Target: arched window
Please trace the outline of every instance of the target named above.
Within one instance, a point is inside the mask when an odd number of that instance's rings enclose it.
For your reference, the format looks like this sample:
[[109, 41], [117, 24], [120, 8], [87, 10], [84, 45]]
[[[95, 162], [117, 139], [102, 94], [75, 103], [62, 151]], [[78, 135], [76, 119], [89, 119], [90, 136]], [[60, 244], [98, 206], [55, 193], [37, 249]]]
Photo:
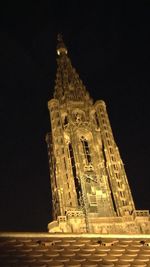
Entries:
[[68, 120], [67, 115], [64, 117], [64, 126], [68, 124]]
[[96, 111], [95, 113], [95, 118], [97, 126], [98, 128], [99, 126], [99, 122], [98, 117]]
[[90, 164], [92, 162], [91, 157], [90, 149], [89, 146], [88, 142], [85, 137], [82, 136], [81, 139], [81, 141], [83, 149], [84, 154], [87, 164]]

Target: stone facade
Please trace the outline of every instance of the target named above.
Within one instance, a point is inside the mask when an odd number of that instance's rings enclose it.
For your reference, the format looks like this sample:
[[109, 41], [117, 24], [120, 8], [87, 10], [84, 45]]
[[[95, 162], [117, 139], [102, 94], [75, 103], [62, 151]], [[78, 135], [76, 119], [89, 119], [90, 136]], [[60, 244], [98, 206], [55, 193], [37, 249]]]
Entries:
[[49, 232], [97, 233], [127, 233], [131, 234], [138, 233], [150, 233], [149, 211], [136, 211], [134, 203], [121, 157], [117, 146], [114, 139], [106, 108], [106, 104], [103, 100], [99, 100], [94, 103], [76, 71], [73, 67], [69, 58], [67, 49], [60, 35], [57, 50], [58, 57], [57, 61], [58, 67], [57, 69], [54, 96], [48, 103], [48, 107], [50, 115], [51, 129], [51, 133], [48, 133], [46, 137], [49, 159], [51, 188], [52, 192], [53, 216], [53, 222], [48, 223], [48, 228]]

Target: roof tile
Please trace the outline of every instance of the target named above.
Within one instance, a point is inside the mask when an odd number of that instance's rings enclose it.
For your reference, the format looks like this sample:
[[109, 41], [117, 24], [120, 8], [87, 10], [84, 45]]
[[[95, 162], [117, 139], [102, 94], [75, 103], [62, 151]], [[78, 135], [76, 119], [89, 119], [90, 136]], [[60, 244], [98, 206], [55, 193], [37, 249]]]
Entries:
[[106, 266], [113, 267], [146, 267], [150, 266], [150, 236], [144, 239], [140, 238], [111, 238], [93, 237], [89, 238], [87, 234], [84, 237], [64, 235], [50, 234], [25, 234], [22, 233], [9, 236], [9, 234], [3, 235], [0, 239], [0, 267], [71, 267], [101, 267]]

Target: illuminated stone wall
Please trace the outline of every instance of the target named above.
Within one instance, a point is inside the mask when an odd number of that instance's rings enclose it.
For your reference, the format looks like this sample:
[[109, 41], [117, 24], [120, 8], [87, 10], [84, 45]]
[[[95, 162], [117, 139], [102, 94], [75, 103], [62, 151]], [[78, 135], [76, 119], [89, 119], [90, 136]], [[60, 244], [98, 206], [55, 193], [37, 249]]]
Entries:
[[137, 233], [149, 231], [149, 215], [148, 211], [139, 214], [135, 212], [135, 208], [130, 189], [119, 151], [114, 139], [104, 101], [100, 100], [94, 104], [89, 94], [72, 65], [67, 53], [67, 49], [59, 35], [59, 41], [57, 49], [58, 58], [57, 61], [58, 66], [57, 69], [54, 96], [48, 103], [51, 125], [51, 133], [47, 134], [46, 141], [47, 141], [49, 158], [51, 187], [52, 191], [53, 217], [54, 221], [50, 223], [48, 227], [50, 232], [82, 232], [105, 233]]

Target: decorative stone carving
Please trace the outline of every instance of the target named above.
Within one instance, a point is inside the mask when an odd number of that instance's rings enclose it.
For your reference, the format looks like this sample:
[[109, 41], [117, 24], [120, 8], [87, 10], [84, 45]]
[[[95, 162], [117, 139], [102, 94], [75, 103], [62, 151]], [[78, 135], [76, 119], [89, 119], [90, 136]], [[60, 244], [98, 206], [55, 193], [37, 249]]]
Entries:
[[50, 174], [53, 203], [53, 215], [55, 222], [48, 225], [49, 231], [76, 232], [80, 233], [84, 232], [99, 233], [150, 233], [150, 222], [149, 211], [136, 211], [130, 188], [122, 160], [117, 146], [114, 139], [106, 108], [106, 104], [103, 100], [99, 100], [94, 104], [80, 78], [76, 71], [73, 67], [69, 58], [67, 49], [61, 38], [57, 48], [58, 59], [57, 60], [58, 65], [56, 79], [54, 98], [48, 102], [48, 106], [51, 120], [51, 138], [46, 138], [48, 146], [48, 151], [50, 167]]

